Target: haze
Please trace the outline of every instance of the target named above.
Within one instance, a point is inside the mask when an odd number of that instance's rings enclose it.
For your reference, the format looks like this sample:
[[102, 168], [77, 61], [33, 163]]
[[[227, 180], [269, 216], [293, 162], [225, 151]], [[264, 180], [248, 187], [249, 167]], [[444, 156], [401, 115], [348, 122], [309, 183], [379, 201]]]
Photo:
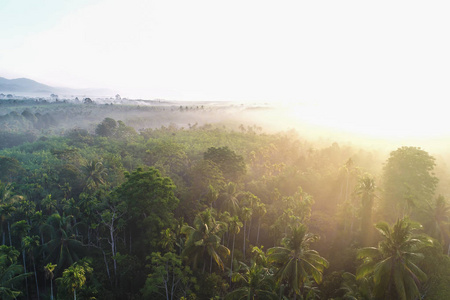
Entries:
[[164, 99], [186, 101], [232, 101], [244, 103], [271, 103], [280, 106], [284, 111], [280, 118], [365, 138], [384, 139], [399, 142], [433, 140], [438, 143], [450, 135], [446, 110], [449, 97], [450, 42], [446, 37], [450, 28], [449, 5], [446, 1], [379, 1], [375, 2], [347, 1], [225, 1], [67, 1], [50, 0], [43, 3], [19, 0], [1, 0], [0, 5], [0, 43], [4, 46], [0, 52], [0, 75], [8, 78], [27, 77], [49, 85], [77, 88], [109, 88], [128, 98]]

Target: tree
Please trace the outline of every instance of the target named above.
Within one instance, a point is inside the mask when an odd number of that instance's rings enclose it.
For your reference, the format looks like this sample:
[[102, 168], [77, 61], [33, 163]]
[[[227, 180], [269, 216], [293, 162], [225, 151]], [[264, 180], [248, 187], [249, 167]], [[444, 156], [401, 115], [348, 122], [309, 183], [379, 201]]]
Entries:
[[259, 243], [260, 230], [261, 226], [261, 221], [267, 212], [266, 205], [263, 203], [259, 201], [258, 201], [254, 209], [255, 215], [257, 216], [258, 220], [258, 227], [257, 232], [256, 245], [260, 244]]
[[[31, 273], [23, 273], [23, 267], [17, 264], [17, 259], [20, 253], [12, 247], [2, 245], [0, 248], [0, 299], [16, 299], [22, 292], [17, 290], [17, 284], [21, 283]], [[13, 286], [16, 285], [16, 288]]]
[[5, 184], [0, 181], [0, 207], [1, 217], [0, 217], [2, 233], [2, 244], [5, 245], [5, 230], [4, 225], [7, 225], [10, 246], [12, 246], [12, 242], [10, 224], [11, 218], [12, 220], [13, 213], [16, 209], [15, 204], [20, 201], [24, 199], [24, 197], [19, 195], [13, 195], [13, 189], [11, 184]]
[[151, 274], [149, 274], [146, 280], [144, 288], [141, 291], [145, 299], [166, 299], [168, 300], [179, 299], [186, 296], [190, 289], [191, 284], [195, 283], [195, 278], [192, 277], [192, 272], [189, 267], [183, 265], [180, 256], [179, 256], [172, 252], [168, 252], [163, 255], [159, 252], [155, 252], [146, 258], [151, 260]]
[[362, 244], [365, 246], [369, 246], [372, 238], [372, 226], [373, 228], [372, 219], [372, 211], [374, 202], [375, 194], [375, 188], [376, 190], [375, 182], [373, 178], [367, 175], [365, 175], [359, 179], [359, 182], [355, 193], [361, 197], [361, 228]]
[[211, 188], [212, 187], [215, 191], [219, 191], [223, 188], [225, 184], [224, 179], [222, 172], [218, 166], [214, 162], [207, 160], [201, 160], [192, 166], [188, 173], [188, 180], [190, 184], [190, 188], [193, 199], [197, 200], [198, 199], [203, 197], [201, 196], [207, 195]]
[[24, 249], [23, 253], [27, 253], [29, 258], [31, 258], [34, 274], [36, 287], [37, 297], [39, 298], [40, 296], [38, 280], [36, 268], [35, 255], [34, 251], [35, 252], [39, 245], [39, 236], [26, 236], [22, 238], [22, 244]]
[[[28, 273], [27, 272], [26, 261], [26, 251], [23, 238], [26, 236], [29, 231], [31, 227], [25, 220], [20, 220], [22, 221], [15, 222], [11, 227], [11, 228], [16, 234], [19, 238], [21, 241], [22, 257], [23, 261], [24, 274]], [[25, 280], [27, 296], [28, 298], [28, 282], [26, 277]]]
[[241, 270], [244, 272], [237, 272], [233, 274], [232, 281], [235, 282], [242, 283], [242, 286], [237, 288], [228, 294], [224, 299], [230, 300], [234, 299], [238, 300], [245, 299], [249, 300], [262, 299], [278, 299], [277, 295], [274, 291], [275, 287], [275, 283], [273, 279], [273, 275], [270, 270], [252, 260], [252, 261], [249, 267], [244, 263], [240, 261]]
[[47, 259], [57, 262], [57, 271], [65, 268], [71, 265], [75, 262], [79, 260], [83, 253], [83, 246], [82, 242], [78, 240], [73, 232], [73, 227], [71, 223], [73, 216], [60, 215], [59, 213], [55, 213], [48, 218], [46, 224], [43, 225], [43, 231], [50, 236], [50, 240], [43, 245], [45, 251], [48, 255]]
[[400, 299], [402, 300], [415, 299], [420, 295], [418, 285], [427, 279], [426, 275], [415, 263], [424, 257], [418, 250], [433, 244], [429, 237], [416, 235], [412, 232], [422, 227], [420, 224], [411, 222], [405, 218], [399, 220], [391, 228], [387, 223], [381, 222], [375, 226], [382, 235], [384, 239], [380, 242], [377, 248], [371, 247], [363, 248], [358, 251], [358, 259], [362, 259], [363, 262], [357, 271], [356, 278], [358, 280], [363, 278], [370, 277], [374, 285], [374, 295], [376, 299]]
[[329, 263], [325, 258], [321, 257], [317, 251], [309, 249], [310, 244], [318, 239], [316, 235], [309, 233], [305, 225], [301, 224], [293, 228], [290, 235], [282, 240], [283, 247], [273, 247], [268, 250], [268, 260], [278, 269], [275, 275], [279, 282], [286, 282], [293, 294], [294, 299], [303, 293], [305, 285], [309, 283], [309, 275], [313, 278], [316, 283], [321, 283], [323, 270], [328, 267]]
[[106, 137], [110, 137], [114, 135], [117, 130], [117, 123], [114, 119], [110, 118], [106, 118], [99, 124], [98, 124], [95, 130], [95, 133], [100, 136]]
[[229, 224], [228, 229], [230, 231], [228, 232], [233, 234], [233, 238], [231, 254], [231, 259], [230, 274], [232, 274], [233, 270], [233, 265], [235, 244], [235, 240], [236, 234], [240, 233], [240, 229], [243, 225], [244, 224], [240, 221], [238, 216], [236, 215], [235, 215], [229, 220]]
[[[115, 279], [117, 285], [117, 262], [116, 258], [117, 252], [117, 238], [119, 229], [124, 229], [126, 221], [123, 218], [126, 213], [126, 203], [117, 201], [117, 199], [105, 199], [105, 200], [100, 207], [101, 211], [97, 212], [100, 217], [100, 222], [106, 229], [108, 235], [107, 240], [111, 248], [111, 256], [113, 260], [113, 267]], [[108, 274], [109, 277], [109, 271]]]
[[[145, 169], [139, 168], [131, 174], [126, 174], [126, 181], [114, 191], [112, 197], [116, 197], [117, 201], [126, 203], [126, 209], [129, 219], [127, 223], [129, 231], [134, 233], [135, 249], [140, 249], [140, 253], [144, 259], [149, 250], [156, 249], [160, 236], [160, 232], [164, 229], [170, 227], [174, 222], [173, 212], [178, 205], [179, 201], [174, 194], [175, 187], [171, 179], [167, 177], [162, 177], [158, 169], [152, 168]], [[130, 235], [129, 239], [131, 244], [132, 237]]]
[[53, 270], [54, 272], [55, 268], [57, 265], [50, 263], [49, 263], [44, 267], [45, 275], [46, 279], [50, 279], [51, 297], [50, 299], [53, 300], [53, 281], [54, 275]]
[[220, 148], [210, 147], [204, 154], [204, 159], [209, 160], [213, 162], [218, 165], [222, 172], [225, 177], [229, 180], [235, 180], [246, 172], [246, 168], [244, 160], [242, 156], [238, 155], [227, 147], [218, 147]]
[[343, 299], [346, 300], [372, 300], [374, 299], [372, 295], [371, 286], [371, 282], [366, 278], [361, 278], [357, 280], [355, 275], [350, 273], [346, 272], [342, 274], [342, 280], [343, 278], [341, 290], [345, 292]]
[[93, 269], [90, 267], [88, 262], [84, 261], [83, 263], [79, 264], [80, 263], [75, 263], [65, 270], [64, 269], [62, 278], [58, 278], [57, 281], [59, 281], [68, 289], [73, 292], [74, 300], [78, 299], [77, 298], [77, 290], [81, 289], [85, 285], [86, 281], [86, 275], [93, 272]]
[[7, 182], [11, 182], [24, 170], [19, 162], [14, 158], [2, 156], [0, 156], [0, 180]]
[[83, 167], [83, 171], [85, 176], [85, 189], [90, 190], [94, 190], [105, 183], [104, 177], [105, 177], [107, 172], [103, 165], [100, 161], [93, 160]]
[[414, 213], [426, 206], [426, 201], [430, 201], [434, 194], [438, 181], [433, 172], [435, 164], [435, 159], [426, 152], [420, 148], [412, 147], [402, 147], [391, 153], [383, 169], [384, 203], [385, 211], [390, 212], [389, 215], [392, 219]]
[[[194, 226], [184, 225], [182, 228], [182, 233], [186, 235], [187, 238], [183, 255], [192, 261], [194, 270], [196, 268], [200, 257], [203, 258], [203, 271], [205, 270], [206, 264], [205, 256], [206, 254], [210, 256], [211, 260], [213, 259], [222, 271], [225, 268], [221, 257], [224, 257], [230, 254], [229, 249], [221, 244], [221, 240], [220, 236], [225, 231], [226, 227], [224, 223], [216, 221], [212, 213], [212, 209], [207, 209], [204, 211], [199, 213], [194, 220]], [[210, 272], [212, 269], [212, 265], [210, 262]]]
[[231, 213], [229, 214], [235, 215], [239, 210], [239, 201], [237, 198], [237, 186], [234, 182], [229, 182], [224, 188], [222, 192], [219, 195], [217, 200], [219, 203], [221, 211], [227, 211]]
[[[450, 206], [444, 197], [441, 195], [435, 198], [434, 204], [427, 203], [426, 208], [422, 212], [422, 216], [424, 228], [427, 233], [432, 237], [436, 239], [445, 247], [450, 233], [449, 228], [450, 223], [449, 220], [450, 210]], [[450, 244], [448, 247], [447, 253], [449, 256], [450, 250]]]

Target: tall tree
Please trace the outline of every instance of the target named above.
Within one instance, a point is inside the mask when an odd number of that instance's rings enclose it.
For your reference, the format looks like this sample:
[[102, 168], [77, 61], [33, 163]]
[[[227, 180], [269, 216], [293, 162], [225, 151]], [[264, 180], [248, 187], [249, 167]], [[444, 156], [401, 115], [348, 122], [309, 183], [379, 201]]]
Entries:
[[421, 228], [420, 224], [410, 222], [407, 218], [399, 219], [391, 228], [387, 223], [381, 222], [375, 226], [382, 235], [384, 239], [380, 242], [377, 248], [371, 247], [363, 248], [358, 251], [358, 258], [364, 261], [357, 271], [357, 279], [368, 277], [372, 278], [374, 286], [374, 295], [376, 299], [395, 299], [408, 300], [416, 299], [419, 295], [419, 284], [426, 280], [427, 276], [415, 263], [423, 257], [419, 250], [432, 244], [431, 239], [426, 236], [415, 235], [414, 230]]
[[[14, 195], [12, 185], [3, 183], [0, 180], [0, 207], [1, 217], [0, 222], [1, 220], [2, 238], [2, 244], [5, 245], [5, 229], [8, 230], [9, 242], [10, 246], [12, 246], [11, 230], [10, 225], [13, 218], [13, 213], [16, 209], [16, 204], [25, 198], [19, 195]], [[7, 226], [6, 229], [5, 225]]]
[[361, 198], [361, 230], [362, 242], [363, 246], [369, 246], [371, 242], [372, 238], [372, 230], [373, 226], [372, 221], [372, 213], [375, 195], [376, 188], [374, 179], [368, 175], [364, 175], [366, 176], [360, 177], [359, 182], [357, 186], [356, 192]]
[[224, 187], [224, 189], [219, 195], [217, 200], [219, 203], [221, 211], [227, 211], [231, 213], [229, 214], [235, 215], [239, 210], [239, 201], [237, 197], [238, 196], [237, 185], [236, 183], [230, 182]]
[[305, 286], [309, 280], [310, 275], [316, 283], [321, 283], [323, 270], [328, 267], [329, 263], [325, 258], [321, 257], [317, 251], [309, 249], [310, 244], [318, 239], [317, 235], [309, 233], [305, 225], [301, 224], [299, 226], [293, 227], [290, 235], [282, 240], [283, 247], [273, 247], [268, 250], [268, 256], [269, 262], [273, 264], [277, 269], [275, 276], [279, 282], [286, 282], [292, 292], [292, 296], [295, 300], [297, 296], [302, 294]]
[[233, 265], [235, 244], [235, 240], [236, 234], [240, 233], [240, 229], [243, 225], [244, 224], [240, 221], [238, 216], [236, 215], [230, 218], [228, 229], [229, 229], [229, 233], [232, 233], [233, 235], [232, 248], [231, 253], [231, 257], [230, 274], [232, 274], [233, 270]]
[[227, 147], [218, 147], [220, 148], [210, 147], [204, 154], [204, 159], [209, 160], [217, 164], [222, 172], [226, 179], [231, 180], [235, 180], [241, 176], [246, 173], [246, 166], [244, 160], [242, 156], [237, 154], [232, 150]]
[[167, 252], [163, 255], [159, 252], [153, 252], [148, 259], [151, 259], [151, 274], [149, 274], [146, 280], [144, 288], [141, 291], [145, 299], [159, 299], [161, 298], [169, 300], [186, 298], [191, 286], [195, 280], [192, 276], [192, 272], [188, 266], [183, 265], [182, 260], [178, 255], [172, 252]]
[[278, 295], [274, 292], [275, 288], [275, 283], [273, 279], [273, 275], [269, 269], [252, 261], [249, 266], [242, 262], [240, 262], [241, 269], [240, 272], [235, 272], [232, 277], [233, 282], [241, 283], [241, 286], [235, 289], [226, 296], [225, 299], [230, 300], [241, 300], [248, 299], [246, 300], [267, 299], [278, 299]]
[[57, 279], [68, 289], [73, 292], [74, 300], [78, 299], [77, 298], [77, 290], [81, 289], [85, 285], [86, 281], [86, 275], [94, 271], [86, 261], [80, 264], [76, 263], [72, 265], [64, 271], [62, 277]]
[[17, 259], [20, 253], [12, 247], [2, 245], [0, 248], [0, 299], [14, 299], [23, 293], [17, 289], [17, 284], [21, 283], [31, 273], [23, 273], [23, 268], [17, 263]]
[[434, 194], [438, 181], [437, 177], [434, 175], [433, 171], [435, 164], [435, 159], [426, 152], [420, 148], [414, 147], [402, 147], [391, 153], [383, 169], [384, 205], [385, 211], [388, 212], [388, 216], [393, 220], [396, 218], [415, 213], [426, 206], [426, 201], [430, 201]]
[[[224, 232], [226, 225], [221, 222], [217, 222], [214, 217], [211, 209], [207, 209], [204, 211], [199, 213], [194, 220], [194, 226], [185, 225], [182, 227], [182, 231], [187, 237], [183, 254], [183, 255], [193, 262], [193, 268], [196, 268], [198, 263], [199, 259], [203, 259], [203, 270], [205, 269], [206, 265], [205, 255], [207, 255], [216, 262], [220, 269], [224, 269], [222, 257], [226, 257], [230, 252], [228, 248], [221, 244], [221, 240], [220, 235]], [[210, 264], [210, 271], [212, 267]]]
[[174, 195], [175, 186], [170, 178], [161, 176], [160, 172], [154, 168], [145, 169], [139, 168], [130, 174], [126, 174], [126, 181], [114, 191], [112, 197], [116, 197], [119, 203], [122, 201], [127, 204], [125, 209], [129, 218], [127, 224], [129, 232], [135, 236], [129, 238], [130, 244], [138, 253], [144, 259], [149, 250], [156, 249], [159, 241], [161, 231], [166, 228], [170, 227], [174, 222], [173, 212], [180, 201]]
[[[425, 231], [432, 237], [436, 239], [445, 247], [448, 241], [450, 232], [450, 206], [444, 197], [441, 195], [436, 197], [433, 203], [427, 203], [426, 207], [422, 213], [422, 218]], [[447, 253], [449, 256], [450, 250], [450, 243], [448, 247]]]
[[83, 169], [85, 177], [85, 189], [90, 191], [94, 190], [100, 186], [101, 185], [105, 184], [106, 169], [100, 161], [93, 160], [83, 167]]
[[45, 252], [49, 254], [47, 259], [57, 263], [57, 272], [71, 265], [82, 257], [83, 251], [83, 243], [75, 237], [73, 230], [72, 222], [73, 216], [59, 215], [59, 213], [55, 213], [48, 218], [46, 223], [43, 227], [43, 231], [49, 236], [49, 240], [43, 245]]
[[114, 119], [107, 117], [99, 124], [97, 126], [95, 130], [95, 133], [100, 136], [106, 137], [110, 137], [112, 136], [116, 133], [117, 129], [117, 123]]
[[56, 265], [51, 263], [49, 263], [44, 267], [45, 275], [46, 279], [50, 279], [50, 287], [51, 295], [50, 299], [53, 300], [53, 283], [54, 273], [53, 273], [55, 269]]

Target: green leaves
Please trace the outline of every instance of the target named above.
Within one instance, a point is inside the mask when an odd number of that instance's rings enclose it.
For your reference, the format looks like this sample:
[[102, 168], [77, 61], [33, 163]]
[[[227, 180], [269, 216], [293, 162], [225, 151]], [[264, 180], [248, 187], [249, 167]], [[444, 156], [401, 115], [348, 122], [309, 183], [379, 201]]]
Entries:
[[206, 252], [211, 257], [212, 257], [220, 269], [224, 269], [222, 258], [228, 256], [231, 251], [220, 243], [221, 240], [219, 234], [223, 233], [226, 226], [224, 223], [215, 220], [212, 210], [208, 209], [197, 215], [194, 221], [194, 227], [189, 226], [187, 225], [183, 226], [181, 232], [185, 234], [187, 238], [183, 255], [193, 262], [194, 269], [197, 267], [198, 258], [201, 258]]
[[419, 295], [418, 285], [426, 280], [427, 275], [414, 263], [424, 257], [418, 251], [423, 248], [431, 245], [431, 241], [428, 237], [421, 235], [414, 235], [414, 230], [419, 229], [421, 224], [410, 222], [407, 218], [398, 220], [391, 228], [386, 222], [378, 223], [376, 227], [384, 238], [379, 244], [378, 248], [363, 248], [358, 251], [358, 259], [362, 259], [363, 262], [357, 271], [356, 279], [371, 278], [374, 285], [374, 294], [376, 298], [395, 297], [402, 300], [413, 299]]
[[293, 228], [291, 235], [283, 239], [283, 245], [286, 247], [276, 247], [268, 249], [268, 261], [278, 268], [278, 270], [275, 274], [275, 276], [279, 281], [287, 283], [296, 294], [300, 294], [305, 284], [308, 280], [308, 276], [311, 276], [316, 283], [322, 282], [322, 271], [329, 266], [328, 261], [322, 257], [315, 251], [309, 249], [309, 245], [319, 238], [315, 235], [307, 232], [307, 227], [302, 224]]
[[435, 158], [431, 156], [425, 151], [420, 148], [414, 147], [402, 147], [392, 152], [384, 168], [384, 187], [385, 193], [384, 198], [386, 211], [390, 213], [391, 217], [399, 217], [416, 211], [426, 206], [426, 201], [431, 200], [435, 191], [438, 181], [432, 172], [435, 165]]

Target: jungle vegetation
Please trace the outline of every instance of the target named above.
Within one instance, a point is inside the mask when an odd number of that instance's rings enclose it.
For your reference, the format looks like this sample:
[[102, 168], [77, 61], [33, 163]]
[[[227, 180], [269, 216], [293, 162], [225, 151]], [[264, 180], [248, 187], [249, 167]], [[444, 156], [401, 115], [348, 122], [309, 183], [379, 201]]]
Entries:
[[[304, 138], [296, 130], [272, 131], [245, 123], [205, 122], [205, 115], [222, 114], [220, 109], [201, 105], [133, 107], [114, 105], [21, 102], [2, 103], [5, 114], [0, 116], [0, 299], [437, 299], [450, 299], [450, 284], [449, 186], [444, 163], [420, 147], [406, 146], [391, 150], [387, 155], [374, 150], [332, 142], [319, 144]], [[165, 123], [160, 120], [175, 120], [184, 114], [190, 114], [185, 124]]]

